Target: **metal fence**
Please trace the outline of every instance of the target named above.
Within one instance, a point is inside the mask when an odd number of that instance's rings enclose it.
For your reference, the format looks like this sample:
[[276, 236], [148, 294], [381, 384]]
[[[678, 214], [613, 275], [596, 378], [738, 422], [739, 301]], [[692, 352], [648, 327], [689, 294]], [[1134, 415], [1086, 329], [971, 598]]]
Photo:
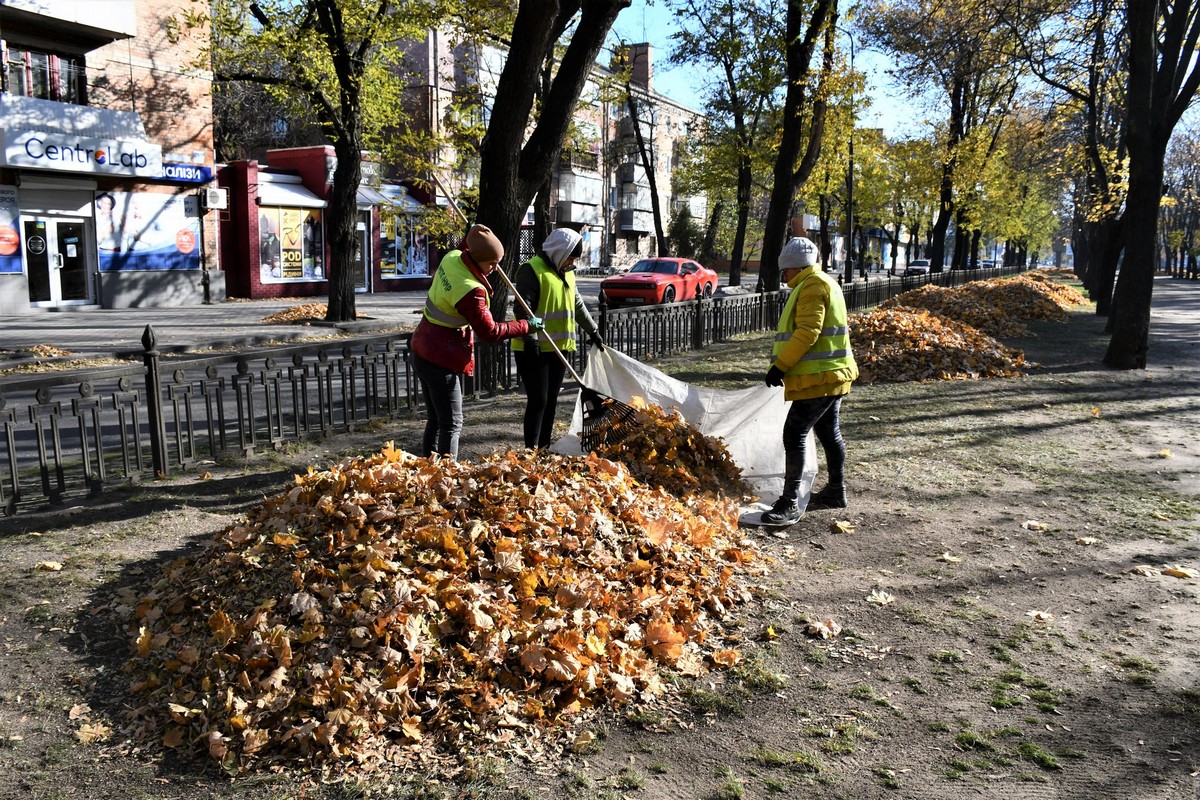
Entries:
[[[0, 459], [0, 511], [10, 516], [22, 509], [65, 503], [71, 497], [99, 494], [107, 486], [195, 469], [201, 461], [240, 457], [300, 440], [338, 435], [382, 419], [418, 413], [420, 391], [408, 354], [409, 333], [368, 335], [185, 359], [167, 359], [156, 350], [153, 330], [148, 326], [143, 337], [142, 364], [5, 378], [0, 383], [0, 428], [3, 432]], [[598, 324], [607, 343], [638, 359], [701, 349], [736, 336], [775, 328], [786, 297], [786, 291], [721, 296], [652, 307], [614, 310], [601, 306]], [[868, 309], [894, 295], [923, 284], [958, 285], [969, 280], [1015, 274], [1015, 267], [853, 283], [843, 289], [850, 311]], [[519, 385], [509, 343], [478, 346], [476, 372], [463, 386], [468, 400], [516, 389]], [[586, 368], [586, 349], [581, 341], [570, 357], [577, 373]]]

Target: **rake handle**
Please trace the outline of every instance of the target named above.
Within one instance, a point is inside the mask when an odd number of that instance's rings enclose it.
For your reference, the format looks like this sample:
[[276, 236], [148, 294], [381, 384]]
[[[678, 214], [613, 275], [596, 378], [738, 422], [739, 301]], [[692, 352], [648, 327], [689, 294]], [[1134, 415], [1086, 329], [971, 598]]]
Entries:
[[[536, 316], [502, 268], [498, 266], [495, 271], [499, 274], [527, 316], [532, 318]], [[583, 381], [554, 341], [544, 330], [538, 333], [545, 338], [574, 380], [583, 386]], [[436, 173], [431, 171], [432, 176], [435, 183], [446, 197], [451, 207], [457, 214], [464, 224], [469, 224], [469, 221]]]

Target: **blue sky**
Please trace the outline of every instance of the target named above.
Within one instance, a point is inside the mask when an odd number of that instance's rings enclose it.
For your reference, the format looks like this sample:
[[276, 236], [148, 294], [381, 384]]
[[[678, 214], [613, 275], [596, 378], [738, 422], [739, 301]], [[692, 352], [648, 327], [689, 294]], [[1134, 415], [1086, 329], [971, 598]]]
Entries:
[[[616, 20], [610, 40], [618, 38], [631, 43], [648, 41], [653, 45], [654, 59], [654, 89], [680, 103], [696, 108], [701, 105], [698, 95], [700, 82], [693, 68], [670, 68], [667, 61], [671, 48], [670, 35], [675, 28], [673, 19], [662, 0], [633, 0], [632, 6], [622, 11]], [[901, 97], [898, 91], [889, 87], [889, 80], [884, 73], [886, 62], [882, 55], [859, 48], [856, 52], [856, 68], [866, 72], [871, 86], [872, 106], [860, 116], [859, 127], [882, 127], [889, 137], [910, 132], [914, 123], [903, 116], [904, 110], [910, 109], [912, 104]]]

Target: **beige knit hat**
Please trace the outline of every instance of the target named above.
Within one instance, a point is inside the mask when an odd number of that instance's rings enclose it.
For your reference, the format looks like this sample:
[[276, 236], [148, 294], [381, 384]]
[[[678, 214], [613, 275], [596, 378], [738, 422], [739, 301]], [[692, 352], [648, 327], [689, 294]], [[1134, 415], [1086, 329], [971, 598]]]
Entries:
[[492, 261], [498, 261], [502, 259], [504, 254], [504, 247], [491, 229], [484, 225], [476, 224], [471, 228], [466, 237], [466, 248], [476, 262], [481, 264]]

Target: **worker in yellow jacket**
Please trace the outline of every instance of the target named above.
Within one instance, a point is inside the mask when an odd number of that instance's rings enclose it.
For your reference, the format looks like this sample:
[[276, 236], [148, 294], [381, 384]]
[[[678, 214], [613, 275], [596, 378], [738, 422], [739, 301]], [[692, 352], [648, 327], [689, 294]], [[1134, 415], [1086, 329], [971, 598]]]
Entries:
[[784, 526], [796, 523], [806, 511], [797, 504], [805, 459], [805, 444], [809, 431], [813, 431], [825, 452], [828, 482], [823, 490], [811, 496], [807, 509], [812, 510], [847, 507], [844, 479], [846, 448], [840, 431], [839, 412], [842, 398], [850, 392], [852, 383], [859, 375], [851, 347], [845, 301], [839, 284], [821, 270], [816, 245], [808, 238], [794, 237], [786, 243], [779, 257], [780, 276], [791, 291], [779, 321], [772, 353], [773, 362], [764, 380], [768, 386], [784, 386], [784, 399], [791, 402], [782, 432], [785, 455], [784, 491], [772, 508], [761, 515], [763, 525]]

